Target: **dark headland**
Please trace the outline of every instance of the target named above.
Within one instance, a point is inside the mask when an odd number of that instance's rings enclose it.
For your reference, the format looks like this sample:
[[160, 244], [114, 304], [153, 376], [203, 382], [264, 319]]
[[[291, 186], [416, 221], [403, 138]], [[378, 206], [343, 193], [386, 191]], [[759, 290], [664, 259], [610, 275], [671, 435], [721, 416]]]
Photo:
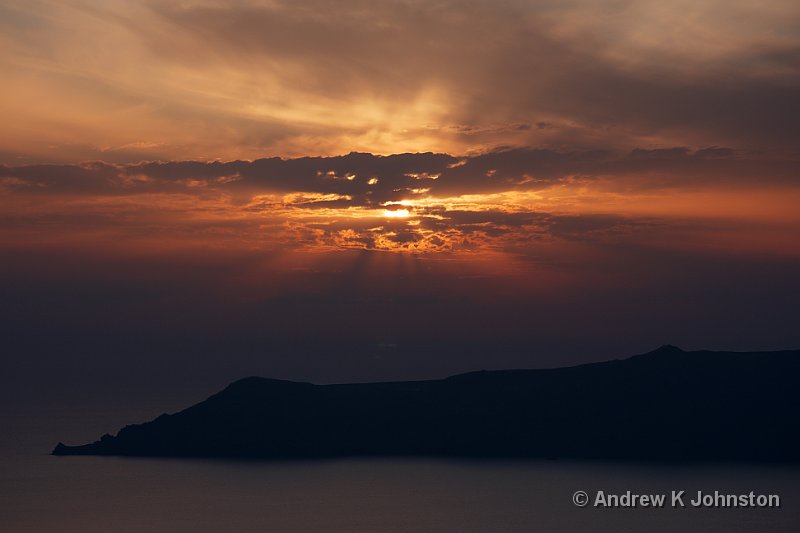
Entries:
[[652, 352], [624, 359], [557, 369], [481, 371], [431, 381], [322, 385], [250, 377], [235, 382], [204, 401], [173, 415], [165, 414], [148, 423], [126, 426], [115, 436], [106, 435], [94, 443], [77, 446], [56, 445], [53, 455], [90, 455], [245, 458], [317, 458], [351, 456], [415, 455], [453, 457], [514, 457], [702, 461], [799, 461], [800, 449], [800, 350], [773, 352], [685, 352], [669, 345]]

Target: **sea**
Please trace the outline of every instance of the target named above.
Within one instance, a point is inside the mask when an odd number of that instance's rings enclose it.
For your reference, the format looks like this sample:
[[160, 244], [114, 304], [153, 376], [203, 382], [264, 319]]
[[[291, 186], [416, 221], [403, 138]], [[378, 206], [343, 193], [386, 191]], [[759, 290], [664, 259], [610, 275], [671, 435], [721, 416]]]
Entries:
[[[698, 532], [797, 533], [800, 529], [800, 467], [786, 465], [668, 464], [546, 460], [458, 460], [427, 458], [355, 458], [313, 461], [253, 461], [49, 456], [57, 441], [73, 444], [91, 441], [126, 424], [150, 419], [145, 410], [98, 405], [88, 407], [4, 408], [0, 413], [0, 531], [4, 533], [150, 533], [286, 533], [513, 532], [684, 533]], [[694, 507], [689, 503], [699, 490], [706, 494], [771, 494], [780, 497], [780, 507]], [[667, 495], [664, 507], [607, 507], [594, 505], [600, 495]], [[684, 491], [684, 507], [670, 505], [671, 491]], [[586, 506], [582, 504], [578, 491], [586, 492]]]

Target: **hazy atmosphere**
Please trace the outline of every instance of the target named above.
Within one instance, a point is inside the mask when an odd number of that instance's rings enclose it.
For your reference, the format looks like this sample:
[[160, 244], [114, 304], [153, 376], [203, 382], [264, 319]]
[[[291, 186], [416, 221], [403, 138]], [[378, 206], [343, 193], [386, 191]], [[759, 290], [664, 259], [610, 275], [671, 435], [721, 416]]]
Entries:
[[0, 0], [0, 531], [11, 533], [412, 533], [670, 532], [797, 533], [800, 514], [800, 1], [779, 0]]
[[4, 391], [17, 399], [84, 389], [100, 395], [147, 394], [160, 387], [209, 392], [230, 380], [250, 374], [321, 382], [434, 378], [481, 368], [548, 367], [632, 355], [670, 342], [687, 349], [780, 349], [800, 347], [797, 300], [800, 290], [800, 97], [800, 7], [795, 1], [558, 1], [242, 1], [3, 1], [0, 5], [0, 114], [0, 300]]

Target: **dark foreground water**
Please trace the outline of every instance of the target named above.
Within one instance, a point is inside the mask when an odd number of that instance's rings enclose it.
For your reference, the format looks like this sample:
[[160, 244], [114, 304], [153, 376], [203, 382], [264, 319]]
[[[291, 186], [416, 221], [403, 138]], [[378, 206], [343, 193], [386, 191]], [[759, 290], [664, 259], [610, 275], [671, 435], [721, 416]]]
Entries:
[[[79, 441], [78, 434], [112, 422], [113, 412], [84, 412], [78, 417], [50, 412], [46, 426], [34, 416], [6, 416], [0, 463], [0, 532], [185, 532], [189, 533], [306, 532], [574, 532], [800, 532], [800, 467], [708, 465], [681, 466], [537, 461], [501, 461], [477, 462], [422, 459], [355, 459], [313, 462], [254, 462], [68, 457], [47, 456], [56, 434]], [[685, 490], [687, 508], [600, 508], [575, 506], [571, 500], [578, 489], [595, 496], [596, 491], [668, 494], [673, 490]], [[781, 496], [781, 508], [692, 508], [687, 500], [698, 490], [732, 493], [772, 493]]]

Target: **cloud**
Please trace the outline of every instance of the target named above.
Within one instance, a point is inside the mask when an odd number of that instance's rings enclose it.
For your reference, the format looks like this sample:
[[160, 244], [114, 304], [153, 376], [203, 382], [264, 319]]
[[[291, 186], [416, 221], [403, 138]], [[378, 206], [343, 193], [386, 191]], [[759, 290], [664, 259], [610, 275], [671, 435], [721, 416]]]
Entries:
[[[242, 6], [201, 3], [152, 3], [157, 16], [181, 31], [187, 42], [173, 48], [175, 61], [184, 63], [213, 47], [212, 61], [264, 65], [288, 86], [301, 88], [343, 103], [373, 97], [408, 103], [434, 87], [454, 104], [426, 118], [438, 126], [453, 126], [463, 142], [496, 142], [502, 139], [528, 144], [568, 141], [616, 146], [656, 135], [694, 144], [789, 146], [800, 137], [800, 105], [794, 96], [800, 77], [797, 62], [792, 60], [800, 42], [800, 10], [790, 2], [775, 2], [768, 10], [747, 1], [706, 4], [683, 2], [665, 7], [662, 2], [549, 2], [534, 4], [512, 1], [471, 3], [468, 13], [461, 2], [387, 2], [378, 4], [349, 0], [332, 9], [327, 2], [296, 3], [280, 1]], [[550, 128], [517, 127], [532, 122], [550, 124]], [[699, 22], [714, 17], [715, 26]]]
[[674, 187], [701, 187], [782, 184], [796, 184], [800, 161], [753, 155], [722, 147], [709, 147], [693, 151], [687, 148], [677, 147], [666, 149], [636, 149], [627, 153], [600, 151], [565, 151], [534, 149], [507, 149], [466, 157], [429, 153], [410, 153], [387, 156], [359, 153], [333, 157], [273, 158], [250, 161], [213, 162], [181, 161], [114, 165], [100, 162], [71, 165], [0, 166], [0, 188], [14, 194], [103, 195], [127, 195], [153, 193], [204, 195], [229, 194], [244, 202], [267, 193], [308, 193], [288, 199], [288, 203], [301, 207], [377, 207], [396, 201], [511, 191], [537, 191], [564, 184], [599, 183], [612, 190], [623, 190]]
[[[0, 167], [9, 198], [34, 198], [48, 193], [91, 202], [93, 197], [129, 198], [132, 205], [179, 206], [171, 219], [160, 222], [161, 230], [172, 234], [171, 223], [186, 234], [201, 229], [213, 239], [224, 234], [235, 240], [305, 247], [353, 248], [426, 252], [487, 249], [514, 250], [537, 241], [633, 242], [653, 238], [680, 246], [717, 233], [726, 247], [734, 243], [726, 230], [708, 229], [707, 219], [725, 220], [723, 227], [737, 227], [744, 246], [786, 251], [786, 237], [796, 230], [797, 218], [792, 199], [797, 197], [798, 162], [721, 147], [696, 149], [678, 148], [636, 149], [629, 152], [506, 149], [465, 157], [428, 153], [385, 155], [353, 153], [344, 156], [203, 163], [194, 161], [124, 165], [93, 163], [76, 166]], [[386, 211], [408, 211], [408, 217], [386, 219]], [[235, 232], [225, 227], [235, 221]], [[745, 235], [763, 235], [754, 240]]]
[[383, 154], [432, 151], [463, 155], [505, 146], [581, 151], [686, 146], [692, 149], [713, 146], [791, 154], [800, 136], [800, 105], [795, 95], [799, 83], [800, 11], [792, 0], [776, 0], [767, 6], [747, 0], [702, 2], [611, 1], [525, 2], [514, 0], [441, 1], [393, 0], [377, 3], [360, 0], [291, 2], [283, 0], [237, 2], [141, 1], [127, 2], [61, 2], [11, 3], [5, 10], [0, 63], [8, 76], [0, 91], [0, 108], [8, 124], [0, 136], [0, 152], [28, 162], [72, 162], [92, 158], [128, 163], [143, 159], [253, 159], [268, 155], [291, 157], [360, 151]]

